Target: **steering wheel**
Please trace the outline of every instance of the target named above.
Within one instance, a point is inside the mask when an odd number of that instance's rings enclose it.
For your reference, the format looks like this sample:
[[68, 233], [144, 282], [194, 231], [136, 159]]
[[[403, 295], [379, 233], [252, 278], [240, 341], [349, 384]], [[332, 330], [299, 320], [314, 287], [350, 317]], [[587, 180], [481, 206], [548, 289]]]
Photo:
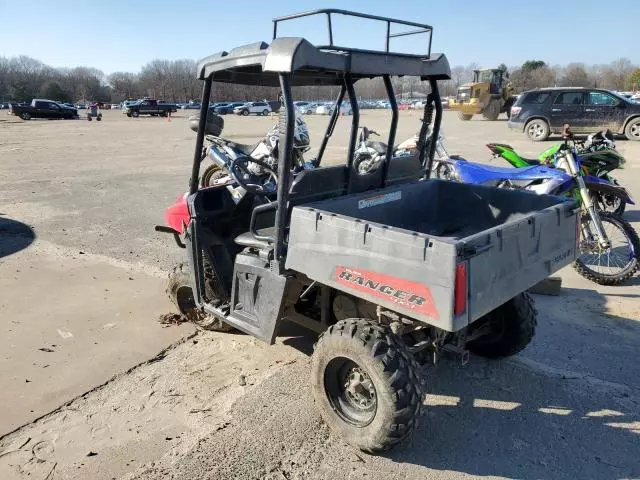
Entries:
[[[263, 196], [270, 194], [275, 193], [278, 180], [277, 174], [274, 169], [263, 161], [247, 156], [243, 156], [234, 160], [231, 164], [229, 170], [233, 179], [247, 191], [256, 195]], [[263, 175], [258, 175], [252, 172], [248, 168], [248, 163], [254, 163], [264, 169], [269, 177], [266, 181]], [[270, 179], [274, 179], [275, 185], [271, 188], [266, 185]]]

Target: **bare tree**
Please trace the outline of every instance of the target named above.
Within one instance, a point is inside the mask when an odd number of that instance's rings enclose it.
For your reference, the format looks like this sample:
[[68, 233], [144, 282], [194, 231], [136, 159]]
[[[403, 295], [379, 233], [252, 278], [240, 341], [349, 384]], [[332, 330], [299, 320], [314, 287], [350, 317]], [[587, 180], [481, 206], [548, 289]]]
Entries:
[[565, 86], [588, 87], [592, 86], [594, 82], [587, 72], [584, 65], [580, 63], [571, 63], [565, 68], [563, 72], [558, 72], [559, 86]]

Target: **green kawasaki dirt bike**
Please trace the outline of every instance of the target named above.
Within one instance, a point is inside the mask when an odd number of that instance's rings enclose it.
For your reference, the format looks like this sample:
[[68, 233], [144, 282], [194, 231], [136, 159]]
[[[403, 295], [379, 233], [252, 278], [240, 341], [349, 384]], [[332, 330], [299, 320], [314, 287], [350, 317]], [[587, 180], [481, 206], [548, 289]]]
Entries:
[[[589, 136], [586, 141], [576, 141], [577, 152], [580, 156], [583, 172], [588, 175], [601, 178], [616, 185], [619, 185], [616, 179], [609, 173], [614, 170], [623, 168], [625, 161], [624, 157], [616, 151], [613, 134], [609, 130], [605, 132], [601, 131]], [[516, 168], [520, 168], [543, 164], [554, 166], [556, 155], [562, 146], [562, 144], [553, 145], [541, 153], [537, 159], [528, 159], [521, 156], [509, 145], [496, 143], [486, 144], [495, 158], [503, 158]], [[613, 212], [622, 215], [625, 209], [626, 203], [623, 198], [612, 194], [594, 193], [593, 197], [599, 210]]]

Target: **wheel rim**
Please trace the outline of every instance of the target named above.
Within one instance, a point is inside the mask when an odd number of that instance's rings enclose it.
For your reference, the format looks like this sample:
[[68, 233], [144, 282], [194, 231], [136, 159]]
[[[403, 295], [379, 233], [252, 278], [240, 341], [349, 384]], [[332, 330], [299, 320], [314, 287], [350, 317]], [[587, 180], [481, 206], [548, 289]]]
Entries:
[[325, 366], [324, 379], [324, 387], [328, 399], [336, 413], [345, 421], [357, 427], [364, 427], [370, 424], [375, 417], [377, 409], [377, 396], [375, 387], [370, 377], [363, 368], [352, 360], [344, 357], [335, 357]]
[[222, 178], [225, 174], [223, 170], [219, 167], [215, 166], [206, 170], [202, 180], [202, 186], [206, 187], [211, 186], [220, 178]]
[[634, 137], [635, 138], [640, 139], [640, 122], [635, 122], [637, 123], [632, 124], [630, 128], [630, 136]]
[[[599, 247], [597, 238], [595, 234], [591, 234], [589, 238], [584, 238], [584, 233], [581, 231], [581, 237], [580, 250], [586, 252], [579, 255], [579, 261], [587, 268], [598, 275], [607, 276], [614, 276], [624, 271], [632, 265], [635, 259], [635, 254], [634, 247], [623, 228], [619, 225], [610, 221], [608, 218], [601, 218], [602, 225], [611, 245], [606, 249]], [[592, 232], [596, 232], [592, 224], [589, 229]], [[586, 221], [590, 224], [593, 222], [589, 219]]]
[[541, 138], [544, 134], [544, 129], [540, 123], [534, 122], [528, 127], [529, 136], [536, 139]]

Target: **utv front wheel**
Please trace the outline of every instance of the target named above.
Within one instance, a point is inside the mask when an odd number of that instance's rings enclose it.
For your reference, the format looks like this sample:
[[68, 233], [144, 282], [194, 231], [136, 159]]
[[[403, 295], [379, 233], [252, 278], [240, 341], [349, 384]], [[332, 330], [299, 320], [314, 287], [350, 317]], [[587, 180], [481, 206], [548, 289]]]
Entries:
[[311, 361], [311, 383], [316, 403], [325, 422], [335, 431], [340, 433], [347, 442], [366, 452], [376, 452], [388, 450], [409, 436], [415, 428], [422, 408], [423, 389], [418, 373], [419, 367], [404, 343], [389, 330], [374, 322], [364, 319], [346, 319], [338, 322], [323, 333], [316, 345]]
[[[170, 274], [166, 292], [169, 298], [178, 310], [188, 321], [205, 330], [224, 332], [231, 332], [233, 328], [216, 317], [197, 308], [193, 294], [191, 282], [191, 270], [187, 264], [180, 264], [174, 268]], [[207, 282], [211, 279], [205, 279]]]
[[467, 347], [472, 353], [489, 358], [496, 358], [512, 356], [520, 352], [530, 343], [534, 336], [537, 323], [537, 313], [533, 300], [529, 294], [523, 292], [489, 313], [472, 325], [471, 335], [475, 329], [482, 329], [482, 335], [468, 343]]

